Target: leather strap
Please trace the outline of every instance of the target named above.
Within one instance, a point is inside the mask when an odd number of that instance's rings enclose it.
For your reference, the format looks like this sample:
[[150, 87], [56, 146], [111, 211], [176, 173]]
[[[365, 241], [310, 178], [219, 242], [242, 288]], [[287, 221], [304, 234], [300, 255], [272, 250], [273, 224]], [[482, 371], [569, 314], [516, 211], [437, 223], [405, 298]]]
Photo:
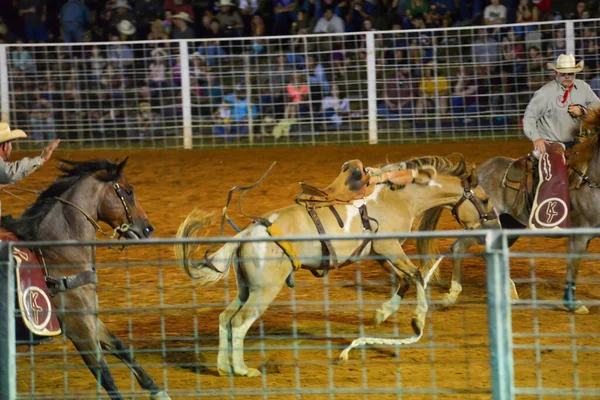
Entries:
[[339, 214], [333, 205], [331, 205], [328, 207], [336, 219], [340, 228], [344, 228], [344, 223]]
[[90, 284], [97, 284], [97, 277], [96, 270], [92, 269], [73, 275], [56, 279], [49, 276], [46, 276], [45, 280], [49, 290], [52, 297], [62, 292], [82, 286]]
[[[317, 270], [311, 270], [311, 273], [316, 277], [322, 278], [327, 275], [329, 268], [329, 264], [333, 265], [333, 268], [337, 269], [339, 265], [335, 251], [330, 240], [321, 240], [322, 252], [322, 261], [320, 267], [323, 271], [321, 275]], [[325, 231], [321, 221], [316, 212], [314, 208], [308, 208], [307, 211], [314, 223], [319, 235], [325, 235]]]

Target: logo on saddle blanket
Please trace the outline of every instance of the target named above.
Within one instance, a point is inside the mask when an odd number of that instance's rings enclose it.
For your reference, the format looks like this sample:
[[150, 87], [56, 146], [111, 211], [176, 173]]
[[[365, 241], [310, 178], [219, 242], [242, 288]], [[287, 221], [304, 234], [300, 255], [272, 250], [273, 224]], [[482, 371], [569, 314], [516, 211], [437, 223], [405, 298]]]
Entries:
[[569, 184], [568, 173], [562, 146], [556, 145], [550, 145], [547, 152], [541, 155], [538, 166], [539, 174], [539, 182], [534, 201], [529, 223], [530, 228], [537, 229], [568, 228], [570, 225], [569, 213], [570, 209]]
[[[22, 319], [26, 327], [33, 333], [40, 336], [55, 336], [61, 334], [61, 330], [59, 322], [54, 313], [49, 292], [46, 285], [44, 271], [41, 265], [40, 257], [29, 249], [14, 247], [12, 252], [16, 268], [16, 282], [18, 302]], [[0, 241], [10, 241], [17, 242], [18, 240], [14, 235], [4, 230], [0, 230]]]

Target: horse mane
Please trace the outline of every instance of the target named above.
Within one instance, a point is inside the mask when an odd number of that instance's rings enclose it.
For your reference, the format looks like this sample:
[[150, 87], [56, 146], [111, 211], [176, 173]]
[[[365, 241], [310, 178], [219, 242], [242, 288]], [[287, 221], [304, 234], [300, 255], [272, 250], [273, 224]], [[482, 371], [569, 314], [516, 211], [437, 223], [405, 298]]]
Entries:
[[[469, 177], [470, 173], [463, 155], [459, 153], [453, 153], [447, 157], [437, 156], [432, 156], [414, 157], [399, 163], [384, 164], [380, 169], [385, 172], [407, 169], [418, 169], [427, 166], [433, 167], [437, 172], [439, 174], [443, 174], [452, 175], [464, 179]], [[454, 163], [449, 157], [455, 157], [457, 159]]]
[[58, 168], [63, 174], [58, 177], [49, 187], [42, 192], [34, 203], [26, 209], [20, 217], [14, 218], [8, 216], [2, 217], [2, 227], [14, 234], [21, 240], [30, 241], [38, 240], [38, 233], [40, 225], [43, 220], [57, 202], [57, 197], [59, 197], [82, 180], [98, 172], [106, 171], [106, 175], [97, 175], [96, 178], [103, 182], [108, 182], [120, 179], [122, 172], [120, 165], [104, 159], [93, 160], [89, 161], [71, 161], [60, 159], [61, 163]]

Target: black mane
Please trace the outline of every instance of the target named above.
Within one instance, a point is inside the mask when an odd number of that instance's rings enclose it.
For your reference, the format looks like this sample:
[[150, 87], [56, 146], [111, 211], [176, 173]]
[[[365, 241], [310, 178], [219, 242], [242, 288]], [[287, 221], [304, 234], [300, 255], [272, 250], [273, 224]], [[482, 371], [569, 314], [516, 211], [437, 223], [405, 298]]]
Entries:
[[28, 207], [19, 218], [13, 218], [9, 216], [2, 217], [2, 228], [11, 232], [21, 240], [32, 241], [39, 240], [38, 235], [39, 227], [43, 219], [51, 210], [58, 200], [55, 198], [59, 197], [86, 177], [101, 171], [107, 171], [106, 175], [100, 175], [96, 177], [100, 180], [107, 182], [120, 179], [124, 163], [116, 164], [105, 159], [85, 161], [82, 162], [62, 160], [58, 168], [63, 174], [58, 177], [47, 189], [40, 194], [35, 203]]

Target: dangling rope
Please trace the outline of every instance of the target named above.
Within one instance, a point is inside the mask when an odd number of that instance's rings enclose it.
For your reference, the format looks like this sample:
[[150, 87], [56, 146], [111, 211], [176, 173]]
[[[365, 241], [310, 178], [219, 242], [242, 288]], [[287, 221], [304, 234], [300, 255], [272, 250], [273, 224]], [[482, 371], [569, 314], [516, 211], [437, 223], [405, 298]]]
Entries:
[[[342, 352], [339, 357], [342, 361], [347, 361], [349, 356], [349, 352], [354, 348], [366, 345], [376, 345], [397, 346], [415, 343], [421, 339], [424, 329], [423, 327], [418, 335], [403, 339], [387, 339], [372, 337], [364, 337], [356, 339], [348, 346]], [[426, 289], [429, 281], [434, 272], [439, 266], [441, 262], [453, 249], [458, 240], [458, 238], [440, 257], [427, 273], [424, 279], [424, 289]]]

